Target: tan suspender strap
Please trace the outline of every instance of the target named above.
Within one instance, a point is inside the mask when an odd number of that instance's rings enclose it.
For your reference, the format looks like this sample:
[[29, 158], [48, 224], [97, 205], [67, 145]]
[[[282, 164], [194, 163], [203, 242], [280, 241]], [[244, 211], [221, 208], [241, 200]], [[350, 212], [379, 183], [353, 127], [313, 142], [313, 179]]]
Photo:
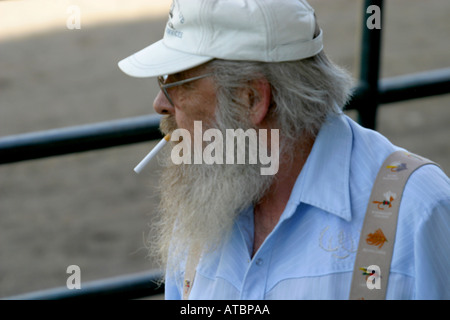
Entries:
[[385, 299], [394, 244], [399, 210], [404, 187], [411, 174], [418, 168], [426, 164], [435, 164], [426, 159], [404, 151], [398, 151], [391, 154], [385, 161], [380, 169], [372, 189], [360, 237], [358, 249], [354, 267], [350, 296], [350, 300], [381, 300]]
[[187, 258], [185, 273], [185, 275], [183, 285], [183, 300], [188, 300], [189, 298], [190, 293], [193, 286], [196, 272], [196, 268], [198, 264], [200, 256], [199, 254], [194, 254], [190, 252]]

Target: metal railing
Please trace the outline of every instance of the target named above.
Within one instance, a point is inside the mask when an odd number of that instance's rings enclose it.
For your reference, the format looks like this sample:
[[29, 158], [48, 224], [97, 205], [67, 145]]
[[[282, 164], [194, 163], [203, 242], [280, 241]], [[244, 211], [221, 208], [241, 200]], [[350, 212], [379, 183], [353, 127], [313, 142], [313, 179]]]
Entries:
[[[160, 116], [153, 115], [46, 131], [16, 135], [0, 138], [0, 164], [4, 164], [105, 148], [137, 143], [161, 138], [159, 127]], [[353, 97], [346, 107], [346, 110], [357, 110], [360, 123], [365, 127], [376, 129], [376, 117], [379, 106], [390, 103], [450, 93], [450, 68], [379, 80], [381, 49], [381, 35], [382, 29], [368, 29], [365, 24], [369, 14], [365, 9], [372, 5], [377, 5], [382, 11], [383, 5], [383, 0], [364, 0], [364, 16], [362, 29], [360, 69], [359, 82]], [[93, 299], [106, 298], [131, 299], [149, 296], [162, 293], [164, 289], [163, 285], [158, 285], [157, 281], [161, 278], [161, 274], [157, 272], [152, 272], [141, 274], [131, 275], [96, 281], [84, 284], [81, 290], [70, 290], [64, 287], [15, 296], [5, 299]]]
[[15, 296], [11, 296], [3, 299], [14, 300], [58, 300], [101, 299], [136, 299], [150, 297], [164, 293], [164, 287], [161, 283], [162, 273], [155, 271], [150, 272], [126, 275], [83, 283], [81, 289], [69, 289], [66, 287], [62, 287], [27, 293]]

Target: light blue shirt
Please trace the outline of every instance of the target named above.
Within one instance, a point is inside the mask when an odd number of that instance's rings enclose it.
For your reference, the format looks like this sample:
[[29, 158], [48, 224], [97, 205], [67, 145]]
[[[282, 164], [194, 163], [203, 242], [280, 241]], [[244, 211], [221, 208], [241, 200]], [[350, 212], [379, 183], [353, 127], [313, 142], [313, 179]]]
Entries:
[[[379, 133], [363, 128], [346, 116], [342, 115], [330, 118], [321, 128], [309, 157], [297, 179], [285, 209], [274, 229], [251, 259], [254, 227], [252, 207], [242, 213], [236, 221], [230, 237], [224, 242], [222, 247], [200, 260], [189, 299], [348, 299], [357, 248], [363, 221], [372, 186], [381, 164], [390, 153], [398, 149]], [[426, 165], [414, 172], [407, 184], [402, 198], [386, 299], [450, 299], [450, 180], [436, 165]], [[184, 273], [178, 277], [166, 279], [166, 299], [181, 299]]]

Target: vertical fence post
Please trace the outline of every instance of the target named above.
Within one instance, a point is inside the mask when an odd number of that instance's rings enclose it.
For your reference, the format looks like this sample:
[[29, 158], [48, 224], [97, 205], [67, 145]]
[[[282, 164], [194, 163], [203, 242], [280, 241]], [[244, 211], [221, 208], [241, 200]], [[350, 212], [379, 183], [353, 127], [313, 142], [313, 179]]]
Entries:
[[[364, 0], [362, 26], [360, 69], [359, 80], [364, 92], [364, 97], [363, 102], [358, 109], [359, 117], [359, 122], [365, 127], [375, 129], [376, 127], [376, 122], [377, 110], [379, 103], [379, 80], [380, 66], [381, 48], [382, 16], [381, 12], [383, 4], [383, 0]], [[376, 6], [379, 10], [379, 27], [369, 28], [367, 22], [375, 13], [368, 9], [372, 6]]]

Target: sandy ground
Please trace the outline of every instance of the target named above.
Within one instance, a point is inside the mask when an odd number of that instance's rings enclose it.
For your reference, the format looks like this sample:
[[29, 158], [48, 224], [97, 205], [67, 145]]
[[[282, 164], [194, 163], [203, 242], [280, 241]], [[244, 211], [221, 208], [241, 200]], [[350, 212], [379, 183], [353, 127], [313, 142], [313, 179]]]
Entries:
[[[135, 175], [132, 170], [154, 143], [150, 142], [131, 146], [0, 166], [0, 297], [66, 285], [68, 265], [80, 265], [82, 282], [149, 270], [155, 267], [144, 246], [149, 223], [158, 199], [154, 189], [159, 167], [154, 163], [141, 175]], [[45, 6], [31, 5], [32, 1], [0, 1], [0, 136], [69, 126], [153, 113], [152, 101], [158, 90], [154, 80], [129, 78], [115, 67], [120, 59], [159, 39], [162, 35], [167, 15], [161, 13], [171, 3], [157, 0], [153, 9], [142, 1], [127, 1], [128, 7], [113, 0], [108, 7], [103, 0], [95, 8], [89, 7], [88, 1], [45, 2]], [[449, 0], [386, 0], [382, 68], [382, 77], [388, 77], [441, 68], [450, 66], [449, 20], [450, 4]], [[378, 129], [395, 143], [439, 162], [448, 175], [450, 168], [450, 95], [382, 106], [378, 119]], [[325, 34], [326, 50], [335, 61], [348, 68], [357, 76], [360, 29], [361, 1], [349, 0], [311, 0]], [[81, 7], [81, 29], [70, 30], [66, 28], [67, 6], [75, 3]]]

